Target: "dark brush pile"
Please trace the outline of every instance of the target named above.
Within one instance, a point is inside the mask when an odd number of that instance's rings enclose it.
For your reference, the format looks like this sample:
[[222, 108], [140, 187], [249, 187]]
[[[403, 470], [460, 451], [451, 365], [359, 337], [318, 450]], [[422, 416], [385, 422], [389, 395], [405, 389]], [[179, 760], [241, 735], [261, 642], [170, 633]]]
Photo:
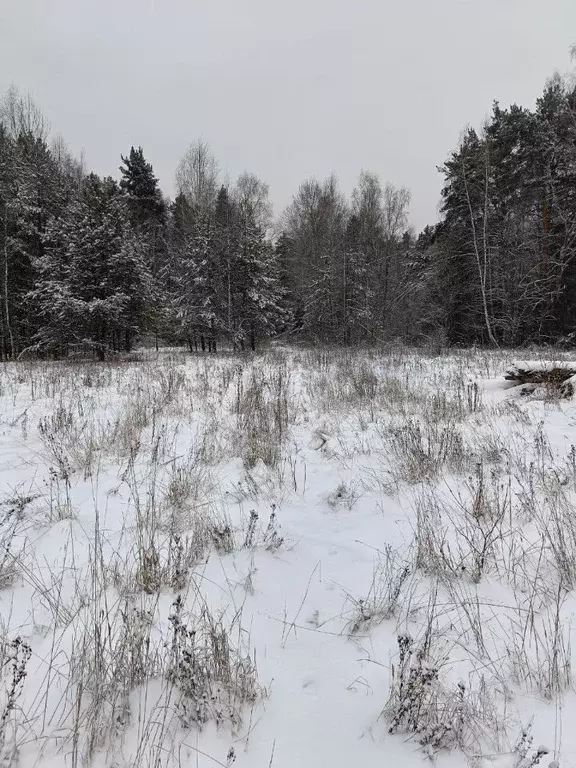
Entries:
[[532, 392], [538, 387], [544, 387], [549, 391], [558, 396], [568, 398], [573, 396], [576, 382], [572, 380], [576, 375], [576, 363], [540, 363], [534, 364], [529, 363], [513, 363], [506, 372], [504, 379], [522, 387], [522, 392], [527, 394]]

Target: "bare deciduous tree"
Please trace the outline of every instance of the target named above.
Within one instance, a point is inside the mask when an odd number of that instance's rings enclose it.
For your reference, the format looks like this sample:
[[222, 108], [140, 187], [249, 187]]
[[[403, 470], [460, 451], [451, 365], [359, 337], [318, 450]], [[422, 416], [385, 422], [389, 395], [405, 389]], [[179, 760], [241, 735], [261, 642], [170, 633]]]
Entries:
[[232, 199], [243, 219], [250, 219], [265, 231], [269, 229], [272, 219], [272, 208], [269, 198], [269, 186], [252, 173], [245, 172], [240, 175], [232, 192]]
[[360, 230], [359, 234], [365, 247], [367, 247], [375, 254], [378, 250], [380, 243], [382, 231], [382, 208], [383, 192], [378, 175], [372, 172], [362, 171], [359, 178], [358, 185], [352, 193], [352, 209], [358, 219]]
[[397, 188], [388, 182], [384, 188], [382, 213], [383, 255], [383, 261], [381, 267], [381, 310], [382, 326], [384, 330], [395, 331], [397, 324], [392, 314], [392, 308], [397, 309], [403, 295], [403, 270], [400, 261], [402, 253], [401, 244], [401, 237], [407, 226], [408, 220], [408, 208], [411, 198], [410, 191], [403, 187]]
[[59, 172], [68, 178], [79, 187], [86, 173], [84, 155], [82, 152], [80, 159], [76, 159], [71, 153], [62, 135], [58, 133], [51, 142], [50, 151]]
[[16, 138], [20, 135], [26, 135], [46, 141], [50, 128], [49, 124], [39, 107], [35, 103], [30, 94], [22, 95], [15, 86], [11, 86], [0, 101], [0, 121], [4, 124], [10, 135]]
[[180, 161], [176, 173], [176, 183], [178, 192], [184, 195], [188, 203], [197, 214], [204, 215], [213, 208], [218, 190], [218, 165], [207, 143], [199, 139], [191, 145]]

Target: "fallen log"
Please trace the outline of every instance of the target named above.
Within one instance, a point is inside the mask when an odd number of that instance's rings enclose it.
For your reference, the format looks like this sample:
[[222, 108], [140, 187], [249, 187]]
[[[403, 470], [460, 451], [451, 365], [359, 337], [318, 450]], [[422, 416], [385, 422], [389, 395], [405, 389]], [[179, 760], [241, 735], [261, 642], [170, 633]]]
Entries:
[[516, 361], [507, 369], [504, 378], [518, 386], [522, 386], [526, 392], [532, 391], [539, 385], [555, 391], [562, 397], [572, 397], [576, 388], [576, 362], [554, 361]]

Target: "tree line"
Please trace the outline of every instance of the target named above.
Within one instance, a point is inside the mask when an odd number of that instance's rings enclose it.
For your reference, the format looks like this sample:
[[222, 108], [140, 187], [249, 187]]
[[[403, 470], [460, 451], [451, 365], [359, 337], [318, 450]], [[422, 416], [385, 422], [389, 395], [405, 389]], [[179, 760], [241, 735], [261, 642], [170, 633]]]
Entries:
[[408, 225], [409, 190], [382, 183], [377, 174], [363, 171], [349, 200], [340, 192], [336, 178], [304, 180], [280, 219], [274, 223], [267, 185], [251, 173], [243, 173], [234, 184], [222, 184], [216, 160], [205, 142], [193, 142], [176, 169], [177, 196], [166, 200], [140, 146], [120, 156], [119, 179], [99, 177], [69, 153], [62, 138], [50, 139], [46, 121], [34, 102], [12, 87], [0, 102], [0, 355], [3, 361], [29, 355], [55, 357], [91, 353], [102, 359], [116, 351], [129, 351], [144, 337], [166, 344], [186, 344], [190, 350], [214, 351], [222, 344], [234, 349], [254, 349], [266, 338], [277, 335], [314, 342], [356, 345], [395, 338], [418, 344], [432, 338], [442, 343], [514, 346], [532, 342], [573, 343], [576, 328], [576, 87], [557, 75], [549, 81], [533, 110], [514, 105], [504, 110], [497, 102], [481, 131], [469, 128], [441, 168], [443, 183], [440, 221], [415, 237]]
[[89, 173], [70, 154], [60, 138], [49, 145], [46, 124], [35, 104], [11, 89], [1, 105], [0, 133], [0, 354], [3, 359], [16, 359], [24, 354], [59, 357], [90, 352], [102, 359], [113, 351], [129, 351], [144, 334], [167, 343], [187, 343], [191, 349], [214, 350], [221, 339], [236, 348], [255, 347], [262, 338], [278, 331], [288, 314], [274, 246], [266, 232], [269, 208], [267, 187], [251, 174], [243, 174], [232, 189], [218, 184], [216, 164], [206, 144], [193, 144], [178, 167], [179, 194], [173, 202], [163, 198], [152, 169], [141, 148], [132, 148], [121, 160], [119, 181]]
[[572, 82], [555, 75], [547, 84], [533, 110], [514, 105], [504, 110], [497, 102], [481, 133], [468, 128], [460, 144], [440, 169], [444, 177], [440, 223], [425, 230], [414, 244], [413, 267], [416, 306], [423, 308], [420, 320], [422, 330], [440, 329], [449, 344], [473, 343], [512, 346], [530, 343], [574, 343], [576, 326], [576, 89]]

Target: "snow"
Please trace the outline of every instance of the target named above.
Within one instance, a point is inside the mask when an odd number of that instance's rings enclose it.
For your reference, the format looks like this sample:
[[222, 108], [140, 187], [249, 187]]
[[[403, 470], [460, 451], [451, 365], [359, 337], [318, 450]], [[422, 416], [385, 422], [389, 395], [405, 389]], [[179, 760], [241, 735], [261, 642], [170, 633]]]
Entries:
[[556, 361], [534, 360], [522, 360], [520, 361], [514, 361], [507, 369], [510, 374], [516, 374], [520, 372], [545, 372], [558, 369], [576, 370], [576, 362], [565, 360]]
[[567, 360], [548, 361], [544, 360], [517, 360], [511, 363], [510, 369], [535, 371], [542, 372], [557, 368], [576, 369], [576, 362]]
[[[572, 402], [511, 399], [501, 376], [508, 364], [501, 353], [465, 352], [431, 358], [400, 349], [388, 354], [277, 350], [252, 358], [186, 356], [170, 350], [139, 363], [6, 365], [0, 370], [1, 539], [9, 558], [0, 557], [0, 575], [7, 574], [0, 596], [0, 639], [22, 638], [32, 649], [21, 691], [8, 715], [4, 748], [6, 765], [39, 766], [273, 766], [277, 768], [399, 765], [412, 768], [431, 758], [440, 766], [528, 766], [539, 744], [549, 750], [540, 765], [576, 766], [575, 702], [569, 665], [576, 604], [568, 577], [576, 546], [568, 514], [576, 498], [576, 407]], [[223, 723], [181, 724], [177, 691], [167, 683], [165, 661], [170, 651], [170, 619], [178, 593], [193, 624], [206, 609], [228, 629], [231, 646], [253, 659], [262, 696], [240, 708], [243, 721], [228, 722], [226, 696], [214, 691], [213, 707], [223, 706]], [[434, 638], [426, 669], [439, 668], [439, 679], [430, 689], [455, 724], [461, 715], [466, 719], [466, 734], [443, 749], [402, 727], [392, 734], [385, 710], [400, 662], [398, 636], [408, 633], [420, 648], [431, 626]], [[175, 529], [181, 541], [200, 535], [207, 520], [216, 530], [179, 588], [165, 581], [150, 590], [136, 575], [152, 545], [163, 568], [174, 574]], [[117, 696], [120, 677], [137, 672], [138, 655], [124, 655], [128, 635], [141, 653], [150, 648], [148, 674]], [[0, 717], [9, 698], [12, 661], [0, 680]], [[279, 414], [286, 413], [278, 455], [273, 451]], [[409, 572], [396, 595], [392, 581], [406, 563]], [[560, 554], [568, 558], [560, 581]], [[559, 680], [558, 689], [546, 690], [549, 681]], [[456, 701], [462, 685], [464, 710]]]

